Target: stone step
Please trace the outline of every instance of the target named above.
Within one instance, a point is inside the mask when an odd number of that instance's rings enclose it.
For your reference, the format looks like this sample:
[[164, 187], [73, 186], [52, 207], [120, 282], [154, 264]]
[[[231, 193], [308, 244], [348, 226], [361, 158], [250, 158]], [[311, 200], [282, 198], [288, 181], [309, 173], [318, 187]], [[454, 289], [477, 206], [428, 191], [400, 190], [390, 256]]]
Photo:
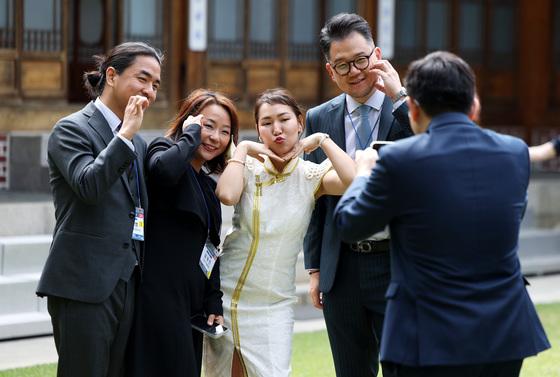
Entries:
[[39, 298], [35, 294], [40, 274], [36, 273], [30, 274], [20, 274], [12, 276], [0, 276], [0, 315], [5, 315], [29, 312], [46, 312], [46, 300]]
[[0, 315], [0, 340], [26, 337], [52, 334], [52, 326], [49, 314], [45, 312], [23, 312], [21, 313], [6, 315]]
[[8, 276], [23, 273], [39, 273], [41, 272], [47, 257], [52, 239], [52, 235], [28, 235], [24, 236], [0, 237], [0, 276]]
[[530, 257], [535, 255], [542, 256], [546, 255], [551, 256], [557, 255], [556, 256], [560, 257], [560, 229], [524, 229], [520, 231], [519, 242], [520, 240], [519, 249], [519, 254], [521, 258]]
[[55, 225], [54, 206], [50, 194], [20, 194], [0, 193], [0, 212], [2, 215], [0, 218], [0, 237], [9, 236], [16, 236], [40, 234], [52, 234]]

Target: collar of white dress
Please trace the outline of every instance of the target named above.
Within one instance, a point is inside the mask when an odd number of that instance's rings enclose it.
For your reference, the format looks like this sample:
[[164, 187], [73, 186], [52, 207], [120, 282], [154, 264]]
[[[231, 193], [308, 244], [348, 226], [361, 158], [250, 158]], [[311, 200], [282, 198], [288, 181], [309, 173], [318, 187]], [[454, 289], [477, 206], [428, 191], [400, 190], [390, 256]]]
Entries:
[[299, 157], [292, 158], [284, 168], [282, 172], [278, 172], [278, 171], [268, 156], [264, 156], [264, 164], [263, 162], [264, 167], [267, 172], [268, 173], [272, 175], [288, 175], [292, 173], [296, 167], [300, 159]]

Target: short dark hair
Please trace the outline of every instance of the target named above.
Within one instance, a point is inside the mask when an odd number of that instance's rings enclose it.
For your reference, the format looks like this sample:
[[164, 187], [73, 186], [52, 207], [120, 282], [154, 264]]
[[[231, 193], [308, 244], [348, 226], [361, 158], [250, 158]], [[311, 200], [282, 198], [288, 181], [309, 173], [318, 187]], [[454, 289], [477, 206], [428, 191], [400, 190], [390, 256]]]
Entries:
[[303, 119], [303, 111], [301, 107], [297, 102], [293, 95], [286, 89], [282, 88], [275, 88], [273, 89], [268, 89], [263, 92], [259, 95], [257, 99], [254, 107], [254, 111], [255, 123], [258, 130], [258, 121], [259, 111], [262, 105], [266, 103], [266, 104], [273, 105], [277, 104], [286, 105], [290, 107], [297, 119]]
[[321, 30], [319, 42], [322, 53], [327, 61], [330, 59], [330, 49], [332, 42], [344, 39], [354, 32], [356, 32], [363, 36], [368, 41], [373, 42], [372, 32], [369, 24], [364, 18], [354, 13], [339, 13], [329, 19]]
[[415, 100], [427, 115], [432, 117], [445, 112], [458, 112], [469, 114], [476, 90], [476, 81], [474, 72], [468, 64], [457, 55], [444, 51], [436, 51], [410, 64], [405, 81], [405, 86], [410, 97]]
[[84, 85], [91, 97], [94, 98], [102, 94], [105, 86], [106, 78], [106, 68], [113, 67], [119, 75], [132, 64], [133, 64], [137, 56], [146, 56], [153, 57], [161, 66], [163, 59], [162, 53], [151, 46], [143, 42], [125, 42], [114, 47], [105, 55], [96, 55], [93, 57], [96, 63], [97, 70], [84, 73], [83, 77]]
[[226, 157], [225, 155], [230, 147], [232, 142], [236, 144], [238, 139], [239, 121], [237, 110], [233, 102], [223, 94], [212, 90], [200, 88], [193, 91], [187, 98], [182, 101], [179, 111], [171, 122], [165, 134], [166, 137], [176, 142], [183, 133], [182, 127], [185, 120], [190, 116], [197, 116], [206, 107], [213, 104], [220, 106], [227, 112], [230, 117], [231, 123], [231, 137], [225, 152], [217, 156], [213, 159], [205, 163], [208, 170], [208, 174], [221, 173], [225, 169], [226, 163]]

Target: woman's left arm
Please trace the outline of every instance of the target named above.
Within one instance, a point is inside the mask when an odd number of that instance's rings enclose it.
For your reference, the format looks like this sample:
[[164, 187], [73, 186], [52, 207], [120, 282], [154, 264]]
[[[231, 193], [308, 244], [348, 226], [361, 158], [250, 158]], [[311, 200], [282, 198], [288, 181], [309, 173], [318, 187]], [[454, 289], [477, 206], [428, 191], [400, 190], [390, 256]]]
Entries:
[[331, 170], [325, 174], [322, 180], [321, 185], [316, 195], [318, 197], [325, 195], [341, 195], [351, 183], [355, 177], [356, 171], [355, 163], [346, 152], [341, 149], [326, 133], [315, 133], [302, 140], [304, 150], [308, 153], [319, 147], [323, 149], [327, 157], [332, 163], [334, 170]]

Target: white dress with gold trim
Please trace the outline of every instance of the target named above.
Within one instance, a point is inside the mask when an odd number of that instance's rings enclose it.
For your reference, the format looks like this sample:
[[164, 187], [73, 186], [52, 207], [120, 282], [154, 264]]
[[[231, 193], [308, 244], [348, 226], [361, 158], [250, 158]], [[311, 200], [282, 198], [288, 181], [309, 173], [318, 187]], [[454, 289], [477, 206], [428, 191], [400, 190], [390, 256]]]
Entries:
[[225, 324], [231, 331], [218, 339], [205, 338], [204, 353], [204, 371], [206, 377], [230, 377], [234, 349], [238, 349], [245, 376], [251, 377], [280, 377], [289, 376], [292, 338], [294, 320], [293, 305], [297, 300], [295, 293], [295, 268], [298, 254], [303, 247], [303, 239], [310, 221], [315, 202], [314, 197], [324, 175], [331, 167], [330, 161], [326, 160], [320, 165], [297, 158], [289, 162], [282, 173], [278, 173], [268, 158], [263, 164], [248, 156], [244, 173], [244, 188], [242, 196], [235, 209], [232, 221], [232, 228], [225, 239], [220, 265], [221, 287], [224, 293], [223, 301]]

